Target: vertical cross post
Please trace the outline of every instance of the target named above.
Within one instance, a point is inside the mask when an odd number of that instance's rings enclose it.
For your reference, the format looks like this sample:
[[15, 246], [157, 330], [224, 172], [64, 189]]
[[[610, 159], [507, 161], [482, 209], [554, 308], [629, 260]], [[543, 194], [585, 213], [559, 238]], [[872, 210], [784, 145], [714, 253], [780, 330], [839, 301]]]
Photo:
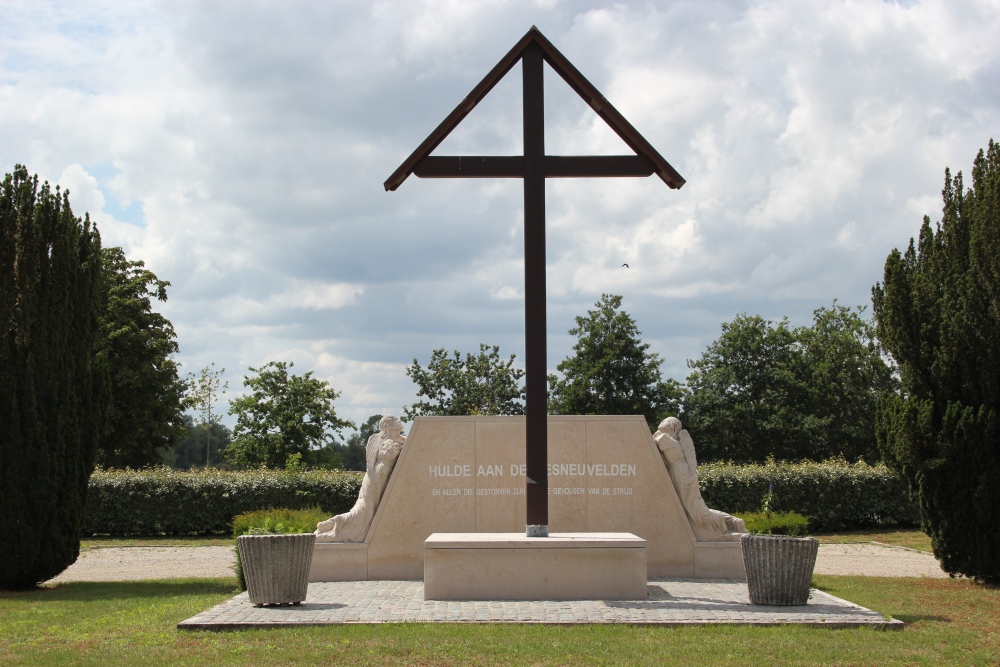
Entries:
[[522, 59], [523, 94], [524, 204], [524, 261], [526, 402], [526, 536], [544, 537], [548, 534], [547, 428], [546, 271], [545, 230], [545, 175], [543, 57], [540, 46], [532, 44], [525, 49]]

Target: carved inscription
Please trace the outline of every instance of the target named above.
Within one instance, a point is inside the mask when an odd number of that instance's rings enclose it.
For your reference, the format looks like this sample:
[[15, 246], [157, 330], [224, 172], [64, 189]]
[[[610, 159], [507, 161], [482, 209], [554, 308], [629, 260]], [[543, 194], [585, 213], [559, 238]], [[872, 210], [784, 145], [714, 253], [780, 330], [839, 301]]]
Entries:
[[[432, 497], [491, 496], [519, 496], [525, 494], [526, 464], [487, 463], [478, 465], [458, 463], [436, 463], [428, 465], [428, 478], [441, 484], [430, 489]], [[633, 494], [633, 487], [628, 482], [637, 476], [637, 468], [635, 463], [620, 462], [616, 463], [549, 463], [547, 468], [549, 479], [549, 495], [609, 495], [620, 496]], [[612, 482], [613, 486], [594, 485], [595, 481]], [[494, 486], [503, 482], [504, 486]]]

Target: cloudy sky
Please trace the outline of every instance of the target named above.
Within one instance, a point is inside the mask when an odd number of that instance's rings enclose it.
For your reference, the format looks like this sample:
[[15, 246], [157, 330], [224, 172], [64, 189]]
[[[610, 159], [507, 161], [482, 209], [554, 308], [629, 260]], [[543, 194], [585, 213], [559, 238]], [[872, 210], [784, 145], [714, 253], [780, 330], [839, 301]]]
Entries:
[[[417, 0], [257, 2], [0, 2], [0, 167], [8, 173], [16, 163], [70, 190], [73, 209], [96, 219], [106, 245], [119, 245], [172, 285], [163, 311], [177, 328], [184, 372], [212, 363], [226, 368], [233, 396], [249, 367], [281, 359], [327, 380], [339, 391], [338, 414], [361, 421], [374, 412], [398, 413], [416, 398], [404, 368], [415, 356], [425, 365], [434, 347], [472, 351], [483, 341], [523, 357], [522, 205], [520, 180], [408, 180], [397, 192], [385, 193], [382, 182], [534, 23], [688, 181], [680, 191], [670, 190], [658, 179], [557, 180], [547, 184], [548, 364], [551, 369], [572, 350], [567, 330], [604, 293], [619, 293], [669, 376], [684, 380], [687, 359], [698, 357], [725, 321], [742, 312], [807, 324], [819, 306], [868, 304], [887, 254], [916, 232], [924, 214], [938, 220], [944, 167], [968, 172], [976, 152], [1000, 132], [1000, 4], [995, 0], [920, 2], [643, 2]], [[520, 154], [520, 71], [516, 67], [435, 154]], [[622, 154], [628, 150], [553, 72], [546, 70], [547, 151], [551, 154]]]

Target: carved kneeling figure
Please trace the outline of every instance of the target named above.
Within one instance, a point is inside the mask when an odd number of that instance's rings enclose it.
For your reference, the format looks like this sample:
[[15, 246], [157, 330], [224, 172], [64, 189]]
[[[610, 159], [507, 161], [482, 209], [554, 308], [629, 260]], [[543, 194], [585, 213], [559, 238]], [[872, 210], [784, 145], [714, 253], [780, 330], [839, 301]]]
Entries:
[[696, 536], [699, 541], [739, 540], [741, 534], [747, 533], [743, 520], [720, 511], [708, 508], [701, 496], [697, 474], [697, 464], [693, 441], [688, 431], [683, 429], [680, 420], [675, 417], [669, 417], [660, 423], [654, 439], [665, 461], [672, 481]]
[[396, 461], [405, 442], [405, 438], [402, 434], [403, 426], [399, 419], [391, 415], [385, 415], [379, 422], [379, 432], [371, 436], [366, 445], [366, 471], [356, 503], [350, 511], [319, 523], [316, 532], [316, 542], [363, 542], [366, 536], [392, 473]]

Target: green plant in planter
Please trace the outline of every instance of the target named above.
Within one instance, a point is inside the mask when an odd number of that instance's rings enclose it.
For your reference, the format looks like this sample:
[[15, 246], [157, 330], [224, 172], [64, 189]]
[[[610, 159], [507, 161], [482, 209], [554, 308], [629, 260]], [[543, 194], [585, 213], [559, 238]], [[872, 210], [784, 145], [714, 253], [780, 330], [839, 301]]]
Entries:
[[[317, 507], [299, 510], [283, 508], [251, 511], [238, 515], [233, 520], [234, 538], [244, 535], [289, 534], [313, 533], [319, 522], [329, 518], [328, 513]], [[247, 589], [238, 547], [234, 547], [236, 554], [236, 563], [234, 567], [238, 581], [240, 591]]]
[[774, 495], [774, 486], [773, 481], [770, 482], [768, 491], [762, 498], [760, 506], [760, 511], [767, 516], [770, 517], [771, 512], [774, 505], [775, 496]]
[[808, 532], [809, 518], [793, 511], [779, 512], [774, 511], [777, 496], [774, 490], [774, 484], [772, 480], [769, 484], [768, 490], [761, 499], [759, 512], [742, 513], [735, 515], [744, 520], [747, 531], [753, 535], [807, 536]]
[[808, 530], [809, 518], [794, 512], [766, 512], [744, 513], [736, 515], [744, 521], [747, 530], [750, 534], [769, 535], [807, 536]]

